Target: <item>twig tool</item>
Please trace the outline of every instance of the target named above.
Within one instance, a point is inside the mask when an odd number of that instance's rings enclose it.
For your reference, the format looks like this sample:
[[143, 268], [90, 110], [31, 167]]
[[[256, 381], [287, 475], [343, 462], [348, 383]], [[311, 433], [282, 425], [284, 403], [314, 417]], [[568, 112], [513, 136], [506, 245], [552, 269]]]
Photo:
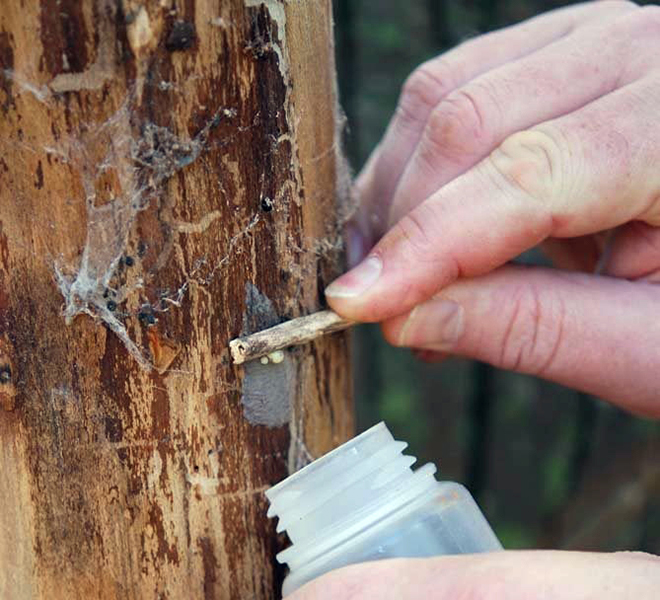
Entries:
[[325, 310], [287, 321], [265, 330], [232, 340], [229, 344], [230, 350], [234, 363], [239, 364], [274, 353], [290, 346], [299, 345], [312, 341], [326, 334], [336, 332], [350, 327], [357, 323], [342, 318], [332, 310]]

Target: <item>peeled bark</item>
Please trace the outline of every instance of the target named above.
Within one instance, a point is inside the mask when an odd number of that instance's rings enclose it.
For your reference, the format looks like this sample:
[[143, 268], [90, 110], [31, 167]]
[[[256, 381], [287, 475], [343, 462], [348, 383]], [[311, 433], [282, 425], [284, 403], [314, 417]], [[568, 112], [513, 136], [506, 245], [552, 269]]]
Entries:
[[336, 333], [290, 351], [278, 364], [231, 364], [228, 340], [323, 307], [320, 291], [340, 269], [341, 247], [337, 181], [342, 179], [337, 142], [330, 0], [119, 1], [35, 0], [26, 3], [4, 2], [0, 10], [0, 520], [0, 598], [7, 599], [276, 598], [283, 573], [273, 558], [284, 542], [267, 519], [264, 490], [309, 460], [348, 438], [353, 427], [346, 334]]

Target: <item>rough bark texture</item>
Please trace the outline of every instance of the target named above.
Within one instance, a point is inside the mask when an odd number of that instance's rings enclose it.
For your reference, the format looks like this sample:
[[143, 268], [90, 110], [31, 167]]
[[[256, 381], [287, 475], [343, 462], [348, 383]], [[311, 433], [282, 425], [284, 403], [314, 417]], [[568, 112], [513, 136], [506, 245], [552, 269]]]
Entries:
[[329, 0], [152, 0], [30, 0], [1, 2], [0, 13], [0, 583], [1, 599], [150, 598], [275, 598], [282, 575], [273, 558], [283, 543], [266, 517], [264, 489], [348, 437], [353, 427], [345, 334], [335, 334], [289, 352], [279, 365], [260, 365], [258, 372], [231, 364], [227, 344], [235, 336], [322, 308], [321, 290], [339, 266], [335, 95]]

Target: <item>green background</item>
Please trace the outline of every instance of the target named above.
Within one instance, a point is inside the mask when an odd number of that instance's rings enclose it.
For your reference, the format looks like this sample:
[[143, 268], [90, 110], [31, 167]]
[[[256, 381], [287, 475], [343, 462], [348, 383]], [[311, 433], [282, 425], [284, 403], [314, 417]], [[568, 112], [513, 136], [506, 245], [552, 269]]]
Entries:
[[[384, 419], [396, 437], [409, 442], [409, 453], [419, 457], [418, 465], [431, 460], [439, 466], [439, 477], [463, 482], [473, 492], [506, 548], [544, 547], [604, 550], [637, 549], [660, 554], [660, 424], [630, 415], [586, 395], [527, 376], [504, 372], [479, 363], [455, 359], [436, 366], [418, 363], [408, 351], [388, 347], [376, 327], [362, 326], [356, 331], [354, 352], [358, 430]], [[334, 0], [337, 58], [342, 104], [348, 118], [346, 148], [356, 172], [380, 138], [394, 109], [402, 82], [419, 63], [472, 36], [510, 24], [566, 3], [520, 0], [445, 2], [434, 0]], [[534, 251], [525, 258], [539, 260]]]

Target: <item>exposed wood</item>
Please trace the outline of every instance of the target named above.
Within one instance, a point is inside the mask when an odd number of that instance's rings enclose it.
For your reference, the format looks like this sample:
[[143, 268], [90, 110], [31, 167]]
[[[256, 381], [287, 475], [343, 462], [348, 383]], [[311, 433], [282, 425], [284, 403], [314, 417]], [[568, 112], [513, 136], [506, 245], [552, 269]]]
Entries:
[[283, 575], [273, 558], [282, 545], [267, 517], [264, 490], [311, 456], [322, 454], [351, 436], [353, 427], [346, 334], [331, 335], [290, 353], [292, 418], [284, 427], [268, 427], [247, 421], [241, 404], [245, 372], [231, 363], [227, 341], [249, 330], [254, 311], [245, 288], [250, 283], [283, 320], [320, 310], [319, 290], [341, 271], [335, 188], [337, 177], [334, 69], [329, 0], [224, 0], [148, 0], [36, 0], [27, 3], [3, 2], [0, 13], [0, 507], [0, 599], [21, 599], [274, 598]]
[[241, 364], [247, 361], [266, 356], [278, 351], [292, 346], [301, 345], [317, 339], [324, 335], [344, 330], [352, 326], [355, 322], [344, 319], [332, 310], [325, 310], [287, 321], [262, 331], [232, 340], [229, 345], [233, 361], [237, 364]]

